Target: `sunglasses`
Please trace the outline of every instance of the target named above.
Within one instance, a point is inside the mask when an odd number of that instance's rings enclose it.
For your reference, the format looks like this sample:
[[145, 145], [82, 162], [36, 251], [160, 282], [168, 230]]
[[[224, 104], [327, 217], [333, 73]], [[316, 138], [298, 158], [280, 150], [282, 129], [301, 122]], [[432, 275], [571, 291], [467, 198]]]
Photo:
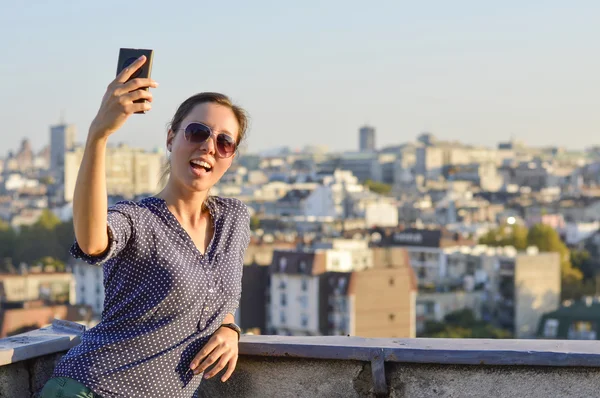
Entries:
[[198, 122], [192, 122], [185, 127], [184, 132], [186, 140], [192, 144], [201, 144], [206, 142], [211, 136], [216, 135], [216, 148], [220, 157], [227, 158], [231, 157], [235, 152], [237, 148], [237, 145], [234, 139], [231, 135], [224, 133], [215, 134], [210, 127]]

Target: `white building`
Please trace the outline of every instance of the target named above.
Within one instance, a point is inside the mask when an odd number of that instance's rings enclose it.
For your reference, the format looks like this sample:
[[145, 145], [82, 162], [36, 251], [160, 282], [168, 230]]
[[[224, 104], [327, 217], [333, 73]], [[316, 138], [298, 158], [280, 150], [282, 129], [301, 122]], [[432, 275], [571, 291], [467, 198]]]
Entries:
[[323, 241], [315, 242], [312, 246], [313, 249], [326, 250], [334, 252], [346, 252], [350, 254], [352, 264], [351, 269], [354, 271], [360, 271], [372, 268], [373, 266], [373, 255], [372, 251], [369, 247], [369, 244], [367, 240], [345, 239], [337, 238], [329, 241]]
[[348, 273], [353, 271], [353, 257], [351, 252], [345, 250], [329, 249], [319, 249], [301, 252], [292, 252], [275, 251], [273, 258], [270, 292], [271, 301], [270, 310], [270, 327], [280, 334], [303, 335], [323, 335], [319, 317], [323, 307], [320, 302], [320, 281], [322, 273], [331, 272], [339, 272]]
[[353, 335], [365, 337], [415, 337], [415, 291], [414, 276], [410, 267], [388, 268], [365, 268], [364, 261], [358, 261], [359, 265], [357, 270], [354, 259], [364, 258], [364, 248], [357, 247], [352, 241], [341, 240], [332, 243], [331, 247], [337, 247], [341, 249], [324, 249], [289, 251], [274, 251], [270, 272], [270, 301], [267, 319], [267, 329], [279, 335]]
[[[160, 182], [164, 160], [164, 154], [158, 151], [148, 151], [138, 148], [134, 148], [121, 144], [108, 146], [106, 156], [106, 166], [107, 190], [109, 195], [118, 195], [131, 198], [137, 195], [159, 192], [161, 188]], [[67, 152], [64, 159], [64, 201], [68, 202], [72, 201], [76, 182], [84, 151], [84, 147], [78, 147]]]
[[9, 175], [4, 182], [4, 186], [5, 190], [10, 191], [16, 191], [25, 188], [36, 188], [40, 185], [38, 180], [26, 178], [23, 175], [14, 173]]
[[75, 261], [73, 268], [73, 273], [75, 281], [75, 303], [78, 304], [88, 305], [92, 307], [94, 317], [99, 318], [101, 315], [103, 308], [105, 295], [103, 283], [103, 269], [99, 266], [94, 266], [81, 261]]

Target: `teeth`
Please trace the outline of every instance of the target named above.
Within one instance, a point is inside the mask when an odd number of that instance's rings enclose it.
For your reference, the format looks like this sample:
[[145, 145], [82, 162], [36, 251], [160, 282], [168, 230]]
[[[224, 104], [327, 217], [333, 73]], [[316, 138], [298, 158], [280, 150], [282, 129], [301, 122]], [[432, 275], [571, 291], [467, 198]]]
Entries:
[[197, 160], [193, 160], [190, 162], [201, 167], [203, 167], [209, 170], [211, 169], [211, 168], [210, 164], [204, 161]]

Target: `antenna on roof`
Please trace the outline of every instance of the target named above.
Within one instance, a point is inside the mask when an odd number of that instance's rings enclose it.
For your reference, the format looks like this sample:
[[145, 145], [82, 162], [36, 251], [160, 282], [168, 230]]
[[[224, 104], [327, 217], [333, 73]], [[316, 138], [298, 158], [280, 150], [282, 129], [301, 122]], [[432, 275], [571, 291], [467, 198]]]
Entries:
[[60, 113], [60, 118], [59, 123], [62, 124], [60, 125], [65, 124], [65, 111], [63, 108]]

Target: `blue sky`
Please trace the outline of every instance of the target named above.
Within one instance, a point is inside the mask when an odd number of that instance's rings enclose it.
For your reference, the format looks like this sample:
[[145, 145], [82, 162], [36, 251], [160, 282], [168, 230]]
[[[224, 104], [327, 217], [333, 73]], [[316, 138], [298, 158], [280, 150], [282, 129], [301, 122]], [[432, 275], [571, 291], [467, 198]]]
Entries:
[[137, 146], [164, 148], [165, 126], [181, 101], [199, 91], [220, 91], [229, 95], [252, 114], [248, 146], [251, 152], [279, 146], [327, 145], [331, 150], [353, 150], [358, 146], [357, 130], [364, 122], [376, 126], [378, 147], [412, 140], [422, 131], [431, 131], [440, 138], [462, 140], [474, 144], [493, 145], [514, 135], [533, 145], [563, 145], [575, 148], [600, 143], [600, 77], [599, 26], [600, 1], [507, 1], [501, 2], [449, 1], [253, 1], [249, 2], [161, 1], [134, 2], [112, 1], [22, 1], [3, 0], [0, 15], [0, 83], [0, 118], [2, 126], [0, 157], [9, 149], [16, 149], [22, 138], [28, 137], [36, 150], [48, 143], [49, 125], [57, 122], [63, 110], [67, 121], [78, 126], [78, 141], [83, 141], [108, 83], [114, 78], [119, 47], [154, 48], [153, 78], [161, 84], [154, 92], [155, 104], [150, 114], [132, 116], [125, 127], [110, 139]]

